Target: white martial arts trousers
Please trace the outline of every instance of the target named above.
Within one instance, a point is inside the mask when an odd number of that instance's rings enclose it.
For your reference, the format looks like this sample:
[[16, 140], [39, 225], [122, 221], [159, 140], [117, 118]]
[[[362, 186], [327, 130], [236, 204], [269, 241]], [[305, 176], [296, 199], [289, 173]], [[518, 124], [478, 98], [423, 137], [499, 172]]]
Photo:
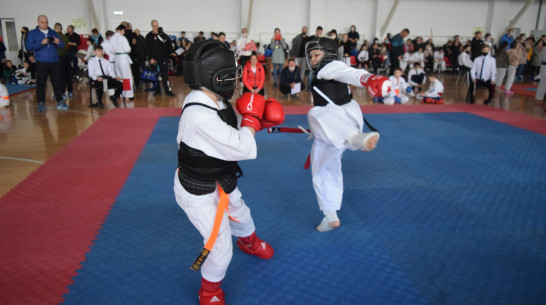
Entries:
[[127, 98], [134, 98], [133, 85], [133, 77], [131, 67], [132, 61], [128, 54], [117, 54], [115, 57], [115, 70], [117, 76], [123, 79], [129, 79], [130, 83], [130, 90], [123, 90], [122, 97]]
[[343, 153], [346, 149], [357, 150], [357, 148], [348, 143], [346, 139], [357, 130], [362, 131], [363, 123], [362, 113], [360, 107], [356, 101], [353, 100], [345, 105], [340, 106], [330, 103], [325, 106], [316, 106], [311, 109], [308, 114], [308, 120], [311, 131], [314, 137], [314, 141], [311, 151], [311, 164], [313, 185], [317, 198], [320, 210], [335, 211], [339, 210], [341, 206], [343, 191], [343, 178], [341, 164], [341, 158]]
[[[218, 237], [213, 248], [201, 268], [202, 277], [211, 282], [218, 282], [223, 280], [232, 257], [233, 248], [231, 235], [238, 237], [246, 237], [251, 235], [256, 230], [249, 209], [245, 204], [241, 197], [241, 192], [236, 188], [233, 192], [229, 194], [229, 203], [228, 210], [231, 217], [239, 222], [231, 221], [225, 212], [220, 228]], [[174, 191], [177, 203], [183, 209], [191, 223], [195, 226], [202, 236], [205, 244], [210, 236], [213, 228], [216, 212], [219, 200], [219, 195], [218, 190], [212, 193], [204, 195], [194, 195], [186, 191], [179, 182], [178, 173], [176, 171], [174, 179]], [[195, 249], [196, 256], [202, 249]]]

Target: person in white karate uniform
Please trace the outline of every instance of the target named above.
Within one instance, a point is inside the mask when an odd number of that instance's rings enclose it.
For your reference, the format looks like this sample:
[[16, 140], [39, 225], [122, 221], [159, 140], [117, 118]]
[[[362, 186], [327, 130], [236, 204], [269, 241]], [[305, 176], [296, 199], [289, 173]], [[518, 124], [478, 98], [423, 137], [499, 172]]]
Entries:
[[[133, 77], [131, 67], [132, 61], [129, 55], [131, 48], [127, 39], [124, 35], [126, 30], [125, 26], [122, 24], [116, 28], [116, 33], [110, 38], [109, 43], [111, 52], [116, 55], [114, 60], [115, 64], [116, 75], [123, 79], [124, 89], [122, 95], [125, 99], [126, 102], [128, 102], [130, 98], [134, 98], [133, 85]], [[129, 88], [127, 88], [126, 83], [129, 82]]]
[[[234, 55], [221, 41], [203, 40], [193, 45], [187, 52], [184, 63], [184, 80], [192, 90], [185, 98], [178, 128], [177, 142], [179, 146], [178, 155], [178, 168], [174, 177], [174, 194], [178, 204], [204, 239], [205, 248], [211, 252], [201, 260], [201, 287], [199, 291], [200, 305], [223, 305], [225, 297], [221, 285], [232, 257], [232, 235], [238, 237], [237, 245], [243, 252], [264, 259], [270, 259], [274, 254], [274, 250], [269, 244], [257, 237], [252, 217], [237, 186], [237, 179], [242, 173], [237, 161], [257, 158], [257, 147], [254, 135], [259, 130], [281, 124], [285, 120], [281, 104], [270, 99], [266, 102], [261, 94], [245, 93], [237, 101], [237, 108], [242, 117], [240, 122], [229, 100], [233, 95], [238, 77]], [[229, 199], [227, 211], [223, 211], [219, 202], [226, 193]], [[214, 219], [218, 212], [221, 217], [219, 223]], [[211, 245], [207, 248], [210, 240], [214, 240]], [[219, 228], [216, 235], [213, 228]]]
[[364, 121], [359, 104], [353, 99], [348, 84], [358, 87], [365, 87], [372, 97], [385, 97], [391, 89], [390, 81], [386, 77], [372, 74], [362, 69], [357, 69], [347, 66], [342, 62], [338, 60], [338, 43], [331, 39], [321, 37], [307, 43], [305, 49], [308, 66], [316, 76], [313, 80], [311, 85], [314, 105], [308, 113], [308, 120], [311, 132], [314, 138], [310, 156], [313, 184], [319, 206], [324, 215], [323, 221], [315, 228], [320, 232], [324, 232], [340, 227], [340, 221], [336, 212], [341, 208], [343, 189], [343, 177], [341, 169], [341, 161], [342, 153], [347, 149], [369, 151], [375, 148], [379, 138], [379, 133], [374, 131], [366, 133], [362, 132]]
[[389, 77], [389, 81], [391, 82], [391, 90], [388, 96], [383, 99], [383, 103], [388, 105], [401, 104], [405, 104], [410, 100], [408, 95], [413, 96], [413, 92], [411, 88], [402, 76], [402, 71], [399, 67], [394, 69], [394, 74]]

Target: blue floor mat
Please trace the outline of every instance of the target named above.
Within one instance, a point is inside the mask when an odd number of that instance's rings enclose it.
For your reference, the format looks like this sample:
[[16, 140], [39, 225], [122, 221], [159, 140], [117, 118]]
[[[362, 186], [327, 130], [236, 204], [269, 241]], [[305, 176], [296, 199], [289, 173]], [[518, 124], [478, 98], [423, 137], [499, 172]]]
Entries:
[[36, 86], [32, 86], [16, 84], [7, 84], [5, 85], [8, 90], [10, 96], [18, 93], [24, 91], [31, 89], [36, 88]]
[[[535, 133], [465, 113], [436, 113], [432, 114], [372, 114], [365, 116], [382, 134], [377, 150], [369, 153], [347, 151], [343, 157], [345, 193], [340, 218], [343, 226], [331, 232], [318, 234], [313, 228], [322, 220], [311, 184], [311, 172], [302, 168], [312, 143], [302, 134], [257, 134], [258, 160], [239, 162], [246, 176], [238, 181], [243, 197], [251, 209], [259, 236], [271, 243], [276, 251], [274, 258], [266, 262], [247, 255], [234, 246], [234, 255], [223, 285], [227, 303], [241, 305], [276, 304], [544, 304], [546, 276], [546, 137]], [[65, 297], [65, 304], [196, 304], [201, 275], [188, 269], [203, 246], [201, 237], [175, 202], [172, 188], [177, 159], [176, 137], [178, 117], [163, 117], [159, 121], [79, 272]], [[285, 126], [307, 126], [306, 116], [287, 116]]]

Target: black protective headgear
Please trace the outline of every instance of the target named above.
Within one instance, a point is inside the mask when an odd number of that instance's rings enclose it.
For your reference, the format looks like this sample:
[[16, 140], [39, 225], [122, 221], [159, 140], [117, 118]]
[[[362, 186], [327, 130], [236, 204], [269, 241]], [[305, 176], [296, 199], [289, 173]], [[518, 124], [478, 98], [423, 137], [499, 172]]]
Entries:
[[199, 89], [203, 87], [212, 92], [226, 99], [230, 99], [233, 95], [236, 87], [236, 81], [239, 75], [236, 62], [235, 56], [222, 42], [213, 40], [203, 40], [192, 45], [186, 54], [186, 57], [183, 63], [184, 75], [184, 81], [193, 89]]
[[[337, 42], [332, 39], [324, 37], [320, 37], [306, 43], [305, 48], [306, 59], [308, 66], [312, 71], [317, 72], [323, 67], [329, 63], [335, 60], [339, 60], [339, 46]], [[318, 64], [312, 66], [311, 61], [311, 57], [310, 52], [314, 50], [320, 50], [324, 52], [324, 56], [320, 60]]]

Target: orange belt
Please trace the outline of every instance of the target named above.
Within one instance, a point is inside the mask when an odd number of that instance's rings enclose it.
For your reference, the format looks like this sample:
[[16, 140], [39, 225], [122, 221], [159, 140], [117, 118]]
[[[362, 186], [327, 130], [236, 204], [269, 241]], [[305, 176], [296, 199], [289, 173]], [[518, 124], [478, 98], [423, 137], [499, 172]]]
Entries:
[[[201, 252], [190, 268], [195, 271], [199, 270], [209, 254], [213, 247], [218, 236], [219, 231], [225, 211], [228, 211], [229, 216], [228, 206], [229, 202], [229, 198], [228, 196], [219, 184], [216, 185], [219, 191], [220, 198], [215, 217], [213, 228], [208, 240], [205, 245]], [[228, 217], [232, 220], [237, 221], [230, 217]]]

